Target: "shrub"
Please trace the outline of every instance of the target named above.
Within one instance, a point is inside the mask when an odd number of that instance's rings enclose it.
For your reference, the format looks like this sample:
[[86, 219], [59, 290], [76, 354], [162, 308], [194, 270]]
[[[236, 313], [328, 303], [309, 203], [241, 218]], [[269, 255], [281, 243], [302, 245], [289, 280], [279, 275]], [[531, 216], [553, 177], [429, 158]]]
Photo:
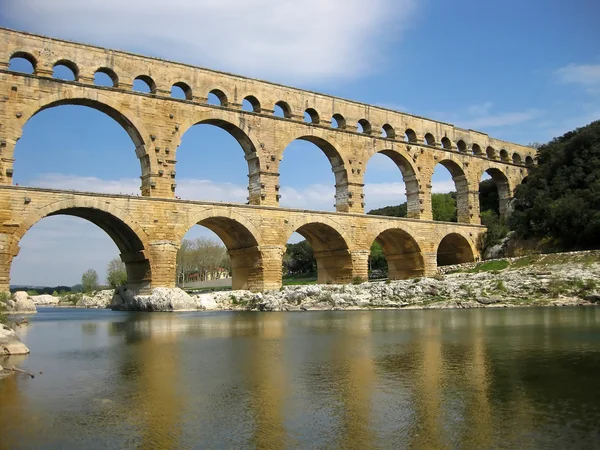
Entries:
[[354, 276], [352, 280], [352, 284], [357, 285], [361, 284], [366, 281], [361, 277], [359, 276]]

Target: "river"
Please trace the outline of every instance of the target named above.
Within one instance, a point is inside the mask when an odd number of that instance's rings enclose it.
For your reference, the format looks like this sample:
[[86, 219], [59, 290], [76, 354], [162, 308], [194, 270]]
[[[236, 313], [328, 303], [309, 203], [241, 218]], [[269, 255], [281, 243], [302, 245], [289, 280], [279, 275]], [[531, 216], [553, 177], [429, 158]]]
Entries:
[[406, 311], [347, 311], [288, 313], [225, 312], [219, 313], [130, 313], [113, 311], [41, 308], [19, 335], [33, 353], [0, 361], [36, 373], [34, 380], [22, 375], [0, 379], [0, 448], [144, 449], [191, 448], [479, 448], [600, 448], [600, 307]]

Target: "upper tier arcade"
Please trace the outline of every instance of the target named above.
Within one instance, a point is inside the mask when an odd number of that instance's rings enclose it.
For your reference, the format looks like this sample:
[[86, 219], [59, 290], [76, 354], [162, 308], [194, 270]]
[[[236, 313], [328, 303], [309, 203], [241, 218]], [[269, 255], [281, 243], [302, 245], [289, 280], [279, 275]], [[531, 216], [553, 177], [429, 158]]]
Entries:
[[[173, 198], [176, 190], [176, 153], [184, 132], [197, 123], [209, 123], [225, 129], [240, 143], [248, 163], [249, 203], [255, 205], [279, 206], [279, 165], [285, 148], [297, 138], [315, 143], [329, 159], [336, 181], [336, 211], [364, 213], [364, 173], [369, 159], [376, 153], [387, 154], [397, 165], [406, 183], [409, 218], [431, 219], [431, 178], [436, 164], [442, 164], [450, 170], [456, 186], [459, 222], [479, 224], [478, 186], [483, 172], [489, 173], [498, 184], [502, 210], [535, 161], [535, 149], [491, 138], [487, 134], [400, 112], [268, 82], [178, 63], [0, 28], [0, 184], [12, 184], [15, 145], [27, 120], [40, 111], [54, 106], [69, 104], [89, 106], [110, 115], [126, 129], [134, 142], [140, 163], [141, 191], [144, 196]], [[32, 75], [10, 70], [10, 60], [16, 57], [28, 59], [34, 68]], [[74, 82], [52, 78], [55, 65], [65, 65], [74, 73]], [[100, 71], [112, 79], [113, 87], [94, 85], [94, 75]], [[144, 80], [150, 88], [149, 94], [131, 90], [136, 79]], [[180, 87], [185, 94], [185, 100], [171, 97], [172, 86]], [[210, 92], [219, 97], [220, 105], [207, 104]], [[253, 111], [242, 110], [243, 100], [249, 100]], [[276, 106], [283, 110], [283, 117], [273, 114]]]

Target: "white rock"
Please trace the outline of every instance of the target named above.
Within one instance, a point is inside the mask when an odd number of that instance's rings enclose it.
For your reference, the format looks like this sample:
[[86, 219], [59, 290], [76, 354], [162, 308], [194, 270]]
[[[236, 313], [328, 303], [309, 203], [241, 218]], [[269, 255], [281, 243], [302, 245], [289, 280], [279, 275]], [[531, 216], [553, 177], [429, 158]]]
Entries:
[[14, 331], [6, 326], [0, 323], [0, 354], [9, 355], [21, 355], [30, 353], [30, 350], [20, 340]]
[[8, 300], [6, 303], [6, 314], [33, 314], [38, 312], [34, 303], [28, 296], [26, 292], [22, 291], [16, 291], [13, 296], [13, 300]]
[[196, 296], [198, 308], [204, 310], [215, 310], [219, 309], [219, 305], [215, 299], [212, 294], [201, 294]]
[[42, 294], [40, 295], [32, 296], [30, 297], [32, 301], [33, 301], [35, 305], [53, 305], [57, 304], [60, 300], [60, 298], [47, 294]]
[[198, 309], [196, 300], [184, 291], [179, 288], [153, 288], [151, 295], [137, 295], [130, 290], [123, 290], [119, 295], [121, 302], [115, 305], [114, 303], [111, 305], [113, 309], [122, 310], [145, 311], [188, 311]]
[[112, 302], [115, 292], [112, 288], [108, 290], [103, 290], [95, 292], [93, 296], [83, 295], [81, 299], [76, 303], [75, 307], [92, 308], [106, 308], [110, 306]]

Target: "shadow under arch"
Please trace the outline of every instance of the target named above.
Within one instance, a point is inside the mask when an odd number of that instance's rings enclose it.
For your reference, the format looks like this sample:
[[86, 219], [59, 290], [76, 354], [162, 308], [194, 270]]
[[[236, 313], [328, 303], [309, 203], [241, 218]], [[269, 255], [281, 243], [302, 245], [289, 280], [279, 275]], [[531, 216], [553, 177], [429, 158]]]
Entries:
[[425, 273], [425, 263], [421, 248], [418, 242], [410, 233], [403, 229], [395, 227], [389, 228], [383, 227], [377, 230], [373, 240], [377, 242], [382, 248], [388, 267], [388, 277], [393, 280], [404, 279], [415, 277], [422, 277]]
[[[416, 169], [408, 156], [396, 149], [382, 149], [374, 152], [369, 156], [369, 160], [376, 154], [382, 154], [391, 159], [401, 172], [405, 187], [407, 202], [407, 218], [421, 218], [421, 205], [419, 199], [419, 194], [420, 188]], [[365, 173], [367, 167], [369, 161], [367, 161], [365, 165]]]
[[198, 117], [186, 120], [180, 127], [179, 136], [177, 147], [179, 147], [186, 132], [196, 125], [211, 125], [219, 128], [225, 131], [235, 139], [242, 149], [247, 162], [249, 183], [248, 187], [249, 197], [249, 204], [260, 205], [264, 199], [261, 197], [262, 191], [260, 176], [261, 176], [261, 162], [257, 150], [257, 146], [250, 135], [251, 133], [251, 128], [247, 122], [240, 117], [239, 113], [235, 113], [215, 109]]
[[[469, 185], [468, 180], [464, 171], [460, 165], [457, 162], [450, 159], [444, 159], [438, 163], [447, 169], [450, 173], [455, 186], [456, 196], [456, 204], [457, 222], [462, 223], [470, 223], [469, 192]], [[431, 179], [429, 184], [432, 184]]]
[[[126, 108], [102, 94], [97, 92], [89, 92], [83, 89], [76, 92], [68, 90], [42, 98], [25, 108], [22, 114], [22, 124], [19, 129], [19, 138], [22, 133], [23, 127], [31, 118], [43, 111], [56, 107], [67, 105], [88, 107], [103, 113], [117, 122], [129, 135], [136, 148], [136, 155], [140, 161], [141, 173], [141, 179], [153, 173], [156, 166], [156, 156], [148, 153], [146, 147], [146, 142], [149, 135], [141, 121], [137, 119], [133, 113]], [[142, 195], [149, 195], [149, 192], [142, 191]]]
[[307, 220], [295, 222], [291, 228], [287, 231], [288, 240], [295, 231], [307, 240], [311, 247], [317, 264], [317, 283], [322, 284], [332, 283], [341, 284], [352, 282], [353, 266], [350, 250], [349, 241], [343, 232], [337, 231], [342, 227], [330, 220]]
[[230, 257], [232, 273], [232, 289], [236, 290], [245, 289], [253, 291], [263, 291], [264, 283], [263, 259], [261, 250], [262, 238], [258, 230], [243, 216], [224, 209], [210, 209], [195, 215], [181, 228], [178, 234], [178, 241], [181, 242], [188, 231], [195, 225], [204, 226], [213, 232], [222, 240]]
[[323, 152], [331, 164], [331, 169], [334, 175], [336, 192], [335, 196], [336, 202], [336, 212], [350, 212], [348, 188], [348, 176], [344, 160], [340, 153], [335, 146], [325, 138], [312, 135], [306, 135], [302, 134], [294, 137], [292, 141], [288, 142], [283, 151], [293, 142], [297, 140], [302, 141], [309, 142], [313, 144]]
[[136, 292], [145, 292], [150, 290], [152, 281], [152, 262], [149, 252], [147, 235], [136, 222], [123, 211], [113, 206], [106, 205], [99, 201], [93, 201], [74, 199], [57, 202], [41, 208], [26, 218], [12, 235], [10, 249], [11, 259], [18, 255], [19, 249], [19, 242], [31, 227], [46, 217], [63, 215], [77, 217], [88, 221], [94, 224], [104, 231], [113, 241], [119, 250], [121, 260], [125, 263], [127, 272], [127, 287]]
[[437, 247], [437, 265], [442, 266], [459, 264], [469, 262], [473, 262], [475, 259], [475, 252], [470, 240], [458, 233], [450, 233], [441, 240]]

